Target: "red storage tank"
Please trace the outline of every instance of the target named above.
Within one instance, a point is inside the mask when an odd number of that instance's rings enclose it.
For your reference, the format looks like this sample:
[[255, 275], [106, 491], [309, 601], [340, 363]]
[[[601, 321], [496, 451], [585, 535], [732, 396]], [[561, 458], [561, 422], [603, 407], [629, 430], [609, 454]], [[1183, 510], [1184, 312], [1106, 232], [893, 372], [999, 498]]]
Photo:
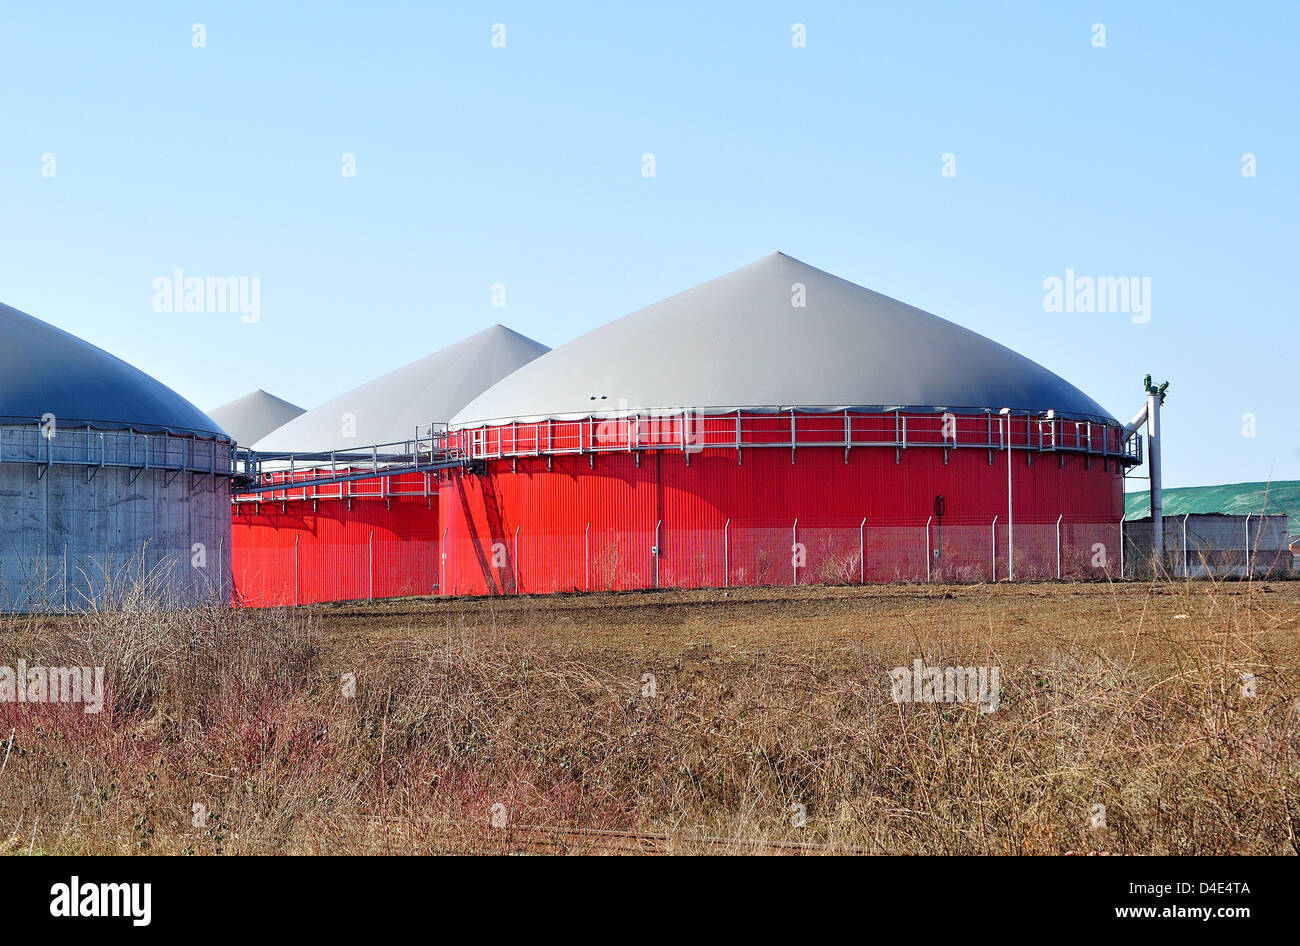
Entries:
[[958, 580], [1104, 575], [1118, 572], [1123, 468], [1137, 460], [1120, 424], [1092, 399], [1044, 367], [967, 329], [778, 254], [624, 317], [539, 357], [490, 387], [451, 419], [452, 438], [474, 464], [448, 474], [438, 494], [444, 592], [477, 594], [593, 589], [947, 578]]
[[[288, 421], [252, 445], [266, 478], [284, 483], [283, 488], [236, 496], [232, 512], [231, 547], [235, 601], [252, 607], [436, 593], [441, 583], [437, 472], [417, 472], [385, 476], [367, 476], [367, 468], [381, 469], [426, 452], [452, 414], [491, 384], [550, 349], [504, 326], [497, 325], [373, 380]], [[356, 473], [361, 479], [324, 484], [310, 483], [327, 469], [332, 474]]]

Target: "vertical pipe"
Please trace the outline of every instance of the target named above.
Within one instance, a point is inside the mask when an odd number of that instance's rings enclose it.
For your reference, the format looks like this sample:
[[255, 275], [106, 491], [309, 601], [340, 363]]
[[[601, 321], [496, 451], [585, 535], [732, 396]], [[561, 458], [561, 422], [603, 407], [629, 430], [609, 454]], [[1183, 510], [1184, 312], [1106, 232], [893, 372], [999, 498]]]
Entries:
[[1006, 417], [1007, 467], [1007, 494], [1008, 516], [1008, 581], [1014, 581], [1014, 531], [1012, 481], [1012, 468], [1011, 417], [1009, 413]]
[[518, 525], [515, 530], [514, 541], [514, 550], [512, 558], [514, 588], [516, 596], [520, 593], [519, 589], [518, 566], [518, 556], [519, 534], [520, 528]]
[[724, 588], [729, 588], [729, 532], [730, 518], [728, 518], [724, 525]]
[[585, 587], [587, 591], [591, 591], [590, 578], [590, 551], [589, 542], [590, 522], [588, 521], [585, 528], [584, 535], [584, 563]]
[[444, 528], [442, 536], [442, 542], [439, 550], [440, 554], [440, 570], [439, 593], [443, 595], [447, 594], [445, 575], [445, 570], [447, 555], [447, 539], [448, 529]]
[[1148, 395], [1147, 410], [1147, 433], [1150, 486], [1150, 497], [1153, 533], [1153, 556], [1156, 560], [1160, 571], [1164, 569], [1164, 547], [1161, 466], [1160, 423], [1159, 419], [1160, 397], [1152, 392]]
[[865, 584], [865, 539], [864, 535], [865, 529], [866, 517], [864, 517], [860, 525], [860, 584]]
[[63, 563], [63, 578], [62, 583], [63, 613], [67, 612], [67, 548], [67, 542], [64, 546]]
[[998, 515], [994, 515], [991, 527], [992, 567], [992, 581], [996, 583], [996, 527]]
[[374, 600], [374, 579], [375, 575], [374, 548], [374, 530], [372, 529], [369, 534], [369, 599]]
[[295, 534], [294, 541], [294, 606], [300, 605], [299, 574], [299, 536]]

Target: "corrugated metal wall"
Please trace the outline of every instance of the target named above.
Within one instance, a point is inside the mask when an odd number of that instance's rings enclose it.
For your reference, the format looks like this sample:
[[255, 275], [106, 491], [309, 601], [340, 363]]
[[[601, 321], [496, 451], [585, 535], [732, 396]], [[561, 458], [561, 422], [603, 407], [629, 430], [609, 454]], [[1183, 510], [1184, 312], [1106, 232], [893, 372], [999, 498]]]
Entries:
[[[453, 472], [440, 490], [441, 524], [446, 531], [445, 592], [455, 594], [538, 592], [584, 588], [723, 585], [743, 573], [747, 583], [832, 580], [837, 572], [854, 570], [853, 536], [863, 517], [871, 523], [871, 548], [856, 567], [869, 581], [925, 576], [928, 542], [920, 529], [942, 494], [950, 545], [944, 564], [959, 573], [956, 551], [966, 529], [971, 569], [992, 571], [991, 518], [1007, 514], [1007, 454], [979, 449], [947, 450], [932, 448], [854, 448], [816, 447], [744, 449], [711, 449], [693, 454], [669, 450], [489, 460], [487, 476]], [[1012, 456], [1017, 567], [1036, 573], [1056, 572], [1055, 522], [1115, 524], [1122, 516], [1122, 479], [1116, 462], [1075, 455], [1021, 451]], [[790, 565], [793, 544], [804, 544], [808, 560], [801, 569]]]
[[239, 503], [233, 508], [231, 534], [234, 601], [245, 606], [267, 606], [433, 594], [439, 590], [440, 564], [437, 497], [372, 499]]

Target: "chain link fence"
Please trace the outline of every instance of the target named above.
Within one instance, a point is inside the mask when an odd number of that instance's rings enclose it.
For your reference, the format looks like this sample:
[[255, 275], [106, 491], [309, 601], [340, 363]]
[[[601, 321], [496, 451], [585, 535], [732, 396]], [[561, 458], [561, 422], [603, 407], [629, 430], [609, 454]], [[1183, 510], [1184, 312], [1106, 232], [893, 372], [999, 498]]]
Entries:
[[0, 598], [4, 611], [70, 613], [100, 609], [115, 610], [149, 607], [186, 607], [232, 600], [231, 550], [223, 544], [211, 549], [197, 543], [187, 548], [165, 548], [147, 544], [135, 551], [79, 549], [68, 545], [46, 549], [39, 556], [0, 547]]
[[1285, 516], [1185, 516], [1164, 519], [1164, 557], [1153, 557], [1151, 520], [1103, 522], [952, 520], [733, 521], [713, 529], [602, 530], [589, 525], [580, 533], [535, 533], [521, 528], [499, 537], [449, 541], [445, 535], [397, 536], [377, 530], [358, 542], [320, 542], [303, 535], [288, 548], [186, 549], [143, 548], [136, 554], [68, 549], [50, 550], [38, 561], [0, 550], [0, 589], [15, 611], [79, 611], [148, 596], [156, 601], [224, 600], [255, 607], [445, 594], [507, 594], [693, 587], [840, 585], [891, 582], [953, 582], [1134, 579], [1160, 575], [1177, 578], [1285, 577], [1295, 574]]
[[1165, 521], [1165, 554], [1159, 562], [1152, 556], [1149, 522], [1065, 522], [1063, 517], [1050, 521], [950, 520], [933, 517], [927, 520], [788, 522], [728, 522], [720, 529], [672, 529], [662, 524], [654, 531], [601, 530], [588, 525], [581, 534], [530, 533], [522, 528], [500, 538], [446, 541], [440, 550], [443, 587], [448, 594], [481, 593], [503, 594], [569, 591], [615, 591], [654, 588], [824, 584], [835, 585], [888, 582], [957, 582], [1130, 579], [1161, 575], [1167, 577], [1283, 577], [1292, 574], [1292, 557], [1286, 546], [1286, 517], [1256, 517], [1249, 529], [1241, 525], [1242, 517], [1199, 517], [1229, 522], [1196, 523], [1197, 516]]

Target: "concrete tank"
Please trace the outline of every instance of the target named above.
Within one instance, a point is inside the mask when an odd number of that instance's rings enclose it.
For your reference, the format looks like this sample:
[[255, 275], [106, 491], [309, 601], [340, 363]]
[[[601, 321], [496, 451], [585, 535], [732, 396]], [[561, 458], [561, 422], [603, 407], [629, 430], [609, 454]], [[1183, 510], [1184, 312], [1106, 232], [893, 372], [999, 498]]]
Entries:
[[0, 611], [72, 610], [108, 606], [142, 594], [171, 606], [229, 599], [229, 489], [232, 443], [226, 433], [202, 412], [170, 389], [106, 352], [11, 307], [0, 305]]

